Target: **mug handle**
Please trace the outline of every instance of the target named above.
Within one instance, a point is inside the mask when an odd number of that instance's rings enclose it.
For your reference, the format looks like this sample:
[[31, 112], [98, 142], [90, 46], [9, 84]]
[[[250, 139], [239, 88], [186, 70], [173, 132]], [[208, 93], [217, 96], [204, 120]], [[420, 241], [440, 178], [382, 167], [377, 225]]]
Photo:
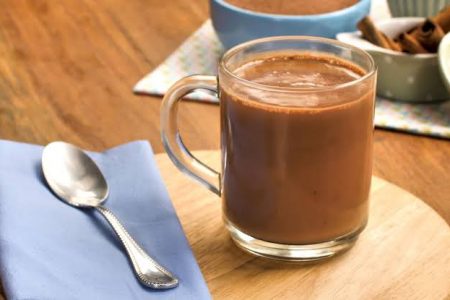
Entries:
[[179, 132], [177, 119], [178, 105], [183, 96], [195, 90], [202, 89], [212, 91], [217, 95], [217, 80], [215, 76], [197, 75], [193, 75], [184, 78], [178, 81], [168, 90], [163, 99], [161, 107], [161, 136], [164, 147], [169, 157], [177, 168], [197, 181], [219, 196], [221, 196], [221, 177], [220, 173], [211, 168], [191, 154], [184, 144]]

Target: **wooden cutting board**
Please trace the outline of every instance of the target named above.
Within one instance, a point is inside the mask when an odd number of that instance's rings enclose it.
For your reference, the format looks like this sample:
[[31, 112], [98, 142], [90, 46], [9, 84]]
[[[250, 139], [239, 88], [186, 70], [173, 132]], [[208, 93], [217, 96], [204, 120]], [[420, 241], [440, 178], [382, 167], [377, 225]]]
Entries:
[[[165, 154], [158, 154], [156, 159], [179, 217], [214, 299], [443, 299], [450, 298], [450, 228], [442, 218], [422, 201], [402, 189], [374, 176], [371, 193], [371, 206], [369, 224], [354, 247], [344, 254], [319, 264], [283, 263], [255, 257], [245, 253], [234, 245], [222, 223], [221, 214], [221, 202], [218, 197], [187, 177], [176, 169]], [[199, 158], [219, 170], [219, 153], [215, 151], [201, 151], [194, 154]]]

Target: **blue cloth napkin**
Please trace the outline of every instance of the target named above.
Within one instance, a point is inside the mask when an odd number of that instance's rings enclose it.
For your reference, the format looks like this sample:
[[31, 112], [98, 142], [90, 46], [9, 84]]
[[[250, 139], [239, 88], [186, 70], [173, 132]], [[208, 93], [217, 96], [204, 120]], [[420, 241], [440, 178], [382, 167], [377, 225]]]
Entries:
[[0, 141], [0, 276], [8, 299], [195, 299], [211, 299], [207, 287], [174, 210], [154, 160], [152, 150], [147, 142], [139, 141], [120, 146], [102, 153], [89, 153], [104, 173], [110, 188], [110, 196], [105, 205], [113, 211], [133, 236], [148, 253], [180, 279], [179, 287], [171, 290], [157, 291], [142, 286], [135, 277], [122, 246], [108, 225], [95, 210], [82, 210], [71, 207], [56, 198], [46, 186], [41, 170], [41, 156], [43, 147], [7, 141]]

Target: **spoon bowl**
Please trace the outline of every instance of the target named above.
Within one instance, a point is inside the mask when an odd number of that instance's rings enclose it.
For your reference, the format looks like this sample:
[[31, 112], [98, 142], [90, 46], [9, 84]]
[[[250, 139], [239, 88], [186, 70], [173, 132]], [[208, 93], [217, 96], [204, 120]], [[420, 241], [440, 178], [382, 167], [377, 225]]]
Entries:
[[91, 158], [74, 146], [63, 142], [53, 142], [44, 149], [42, 157], [42, 167], [44, 175], [50, 188], [64, 201], [71, 205], [79, 207], [95, 207], [105, 202], [109, 194], [108, 184], [100, 170]]

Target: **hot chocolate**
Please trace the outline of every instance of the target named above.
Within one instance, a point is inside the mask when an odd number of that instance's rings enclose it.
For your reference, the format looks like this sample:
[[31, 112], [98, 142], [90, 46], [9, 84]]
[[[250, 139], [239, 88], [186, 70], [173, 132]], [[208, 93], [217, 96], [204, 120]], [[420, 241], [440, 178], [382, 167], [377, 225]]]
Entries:
[[300, 0], [226, 0], [226, 2], [238, 7], [258, 12], [288, 15], [308, 15], [328, 13], [346, 8], [355, 4], [360, 0], [344, 0], [322, 1]]
[[[344, 84], [361, 78], [365, 72], [354, 64], [335, 57], [310, 54], [280, 54], [271, 54], [269, 58], [256, 58], [234, 68], [235, 75], [267, 91], [281, 87], [285, 90], [288, 101], [276, 97], [263, 99], [251, 88], [221, 85], [222, 150], [224, 154], [223, 187], [224, 212], [227, 220], [243, 232], [258, 239], [283, 244], [308, 244], [326, 241], [362, 229], [367, 219], [372, 164], [373, 108], [374, 87], [348, 87]], [[335, 90], [326, 89], [335, 86]]]

